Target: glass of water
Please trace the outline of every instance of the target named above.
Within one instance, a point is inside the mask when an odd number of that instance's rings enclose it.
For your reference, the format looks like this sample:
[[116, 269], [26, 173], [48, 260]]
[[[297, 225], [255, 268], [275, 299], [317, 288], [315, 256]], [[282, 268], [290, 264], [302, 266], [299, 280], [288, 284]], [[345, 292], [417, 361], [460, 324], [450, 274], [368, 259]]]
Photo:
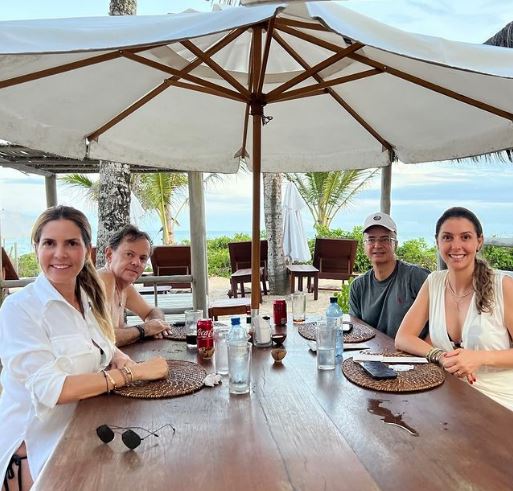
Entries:
[[305, 321], [306, 301], [306, 293], [299, 291], [295, 292], [291, 295], [292, 299], [292, 315], [294, 323], [302, 323]]
[[216, 372], [221, 375], [225, 375], [229, 373], [228, 364], [228, 352], [227, 339], [229, 330], [228, 326], [214, 326], [214, 336], [215, 350], [214, 355]]
[[251, 343], [247, 343], [239, 345], [235, 345], [228, 343], [228, 350], [229, 374], [229, 392], [233, 394], [244, 394], [250, 392], [250, 371], [251, 361], [252, 345]]
[[336, 332], [336, 330], [332, 326], [328, 326], [325, 322], [320, 322], [317, 326], [316, 334], [317, 354], [317, 368], [320, 370], [331, 370], [335, 369]]

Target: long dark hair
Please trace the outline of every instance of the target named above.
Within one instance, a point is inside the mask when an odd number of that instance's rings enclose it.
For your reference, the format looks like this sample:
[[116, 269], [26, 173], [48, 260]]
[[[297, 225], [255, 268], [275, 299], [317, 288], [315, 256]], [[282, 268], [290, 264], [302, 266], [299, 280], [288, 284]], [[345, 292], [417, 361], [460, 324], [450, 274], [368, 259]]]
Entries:
[[[86, 257], [84, 265], [77, 277], [77, 294], [82, 287], [91, 302], [92, 311], [104, 335], [109, 339], [114, 342], [115, 339], [113, 327], [110, 316], [106, 307], [106, 297], [103, 285], [97, 274], [96, 270], [92, 262], [90, 252]], [[90, 225], [85, 215], [80, 211], [72, 207], [60, 205], [47, 209], [39, 216], [34, 225], [32, 231], [32, 243], [37, 247], [39, 243], [44, 226], [51, 221], [62, 220], [69, 220], [76, 224], [80, 230], [82, 238], [88, 250], [90, 250], [92, 233]]]
[[[473, 273], [473, 288], [476, 294], [476, 306], [479, 313], [488, 312], [492, 312], [495, 301], [495, 294], [493, 282], [493, 270], [484, 259], [475, 257], [475, 265]], [[478, 238], [483, 238], [483, 231], [481, 223], [475, 214], [471, 211], [463, 207], [452, 207], [444, 212], [438, 220], [436, 224], [435, 236], [437, 240], [442, 226], [448, 219], [455, 218], [464, 218], [470, 221], [473, 225]]]

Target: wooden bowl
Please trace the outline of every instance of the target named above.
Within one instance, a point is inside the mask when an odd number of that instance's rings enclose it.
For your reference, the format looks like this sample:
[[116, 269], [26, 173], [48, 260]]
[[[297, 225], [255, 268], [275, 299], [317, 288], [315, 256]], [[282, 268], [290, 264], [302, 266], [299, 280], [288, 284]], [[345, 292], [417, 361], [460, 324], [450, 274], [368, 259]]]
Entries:
[[285, 333], [274, 333], [276, 334], [272, 334], [271, 339], [272, 337], [272, 342], [278, 345], [282, 345], [285, 340], [287, 336]]
[[271, 350], [271, 354], [273, 358], [275, 363], [281, 363], [285, 356], [286, 356], [287, 350], [283, 347], [276, 347], [278, 348], [274, 348]]

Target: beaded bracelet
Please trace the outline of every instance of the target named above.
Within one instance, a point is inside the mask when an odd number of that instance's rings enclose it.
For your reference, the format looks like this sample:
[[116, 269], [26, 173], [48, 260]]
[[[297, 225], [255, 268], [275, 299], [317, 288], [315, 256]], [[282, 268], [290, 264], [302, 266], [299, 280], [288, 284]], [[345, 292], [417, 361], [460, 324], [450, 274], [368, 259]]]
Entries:
[[146, 334], [143, 323], [132, 326], [139, 330], [139, 341], [143, 341], [146, 336]]

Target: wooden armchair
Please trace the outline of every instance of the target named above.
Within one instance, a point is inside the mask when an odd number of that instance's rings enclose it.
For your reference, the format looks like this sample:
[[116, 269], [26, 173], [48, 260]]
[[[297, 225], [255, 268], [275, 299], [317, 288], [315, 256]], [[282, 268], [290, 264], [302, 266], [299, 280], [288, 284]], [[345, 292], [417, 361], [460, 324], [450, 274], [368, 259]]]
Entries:
[[[244, 283], [251, 282], [251, 241], [243, 242], [232, 242], [228, 244], [231, 269], [232, 273], [230, 279], [231, 289], [228, 296], [237, 298], [239, 286], [240, 284], [240, 292], [242, 297], [245, 297]], [[262, 284], [263, 293], [267, 296], [267, 283], [268, 244], [266, 240], [261, 240], [260, 245], [260, 280]]]
[[[155, 246], [150, 259], [152, 266], [154, 275], [158, 276], [177, 275], [191, 275], [191, 253], [190, 246], [186, 246]], [[183, 283], [169, 283], [173, 288], [186, 289], [192, 288], [191, 284]]]
[[319, 279], [335, 279], [344, 281], [350, 279], [353, 275], [353, 269], [356, 256], [357, 244], [357, 240], [348, 239], [317, 238], [315, 243], [313, 264], [319, 271]]

